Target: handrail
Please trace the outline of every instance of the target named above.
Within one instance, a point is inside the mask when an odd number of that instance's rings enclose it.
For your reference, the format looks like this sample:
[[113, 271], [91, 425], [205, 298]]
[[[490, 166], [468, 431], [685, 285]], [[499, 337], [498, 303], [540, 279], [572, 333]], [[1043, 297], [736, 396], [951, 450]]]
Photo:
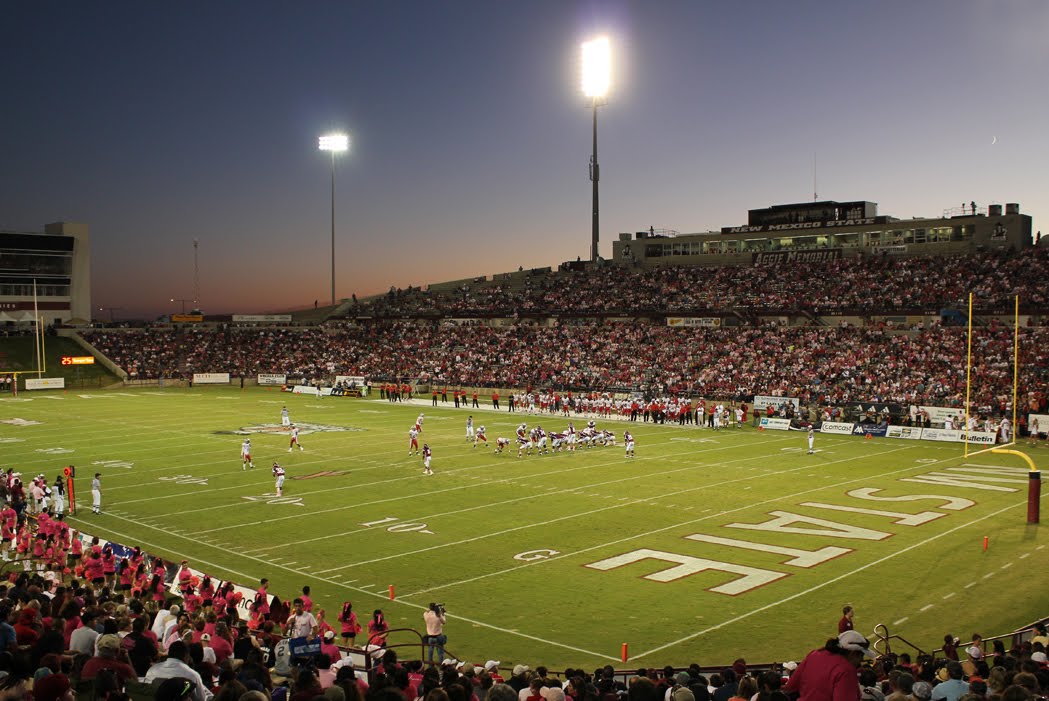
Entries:
[[914, 650], [920, 655], [925, 655], [926, 653], [922, 648], [899, 635], [889, 633], [888, 628], [884, 623], [878, 623], [874, 629], [874, 636], [878, 638], [871, 646], [881, 655], [886, 655], [892, 653], [890, 641], [897, 640], [908, 646]]

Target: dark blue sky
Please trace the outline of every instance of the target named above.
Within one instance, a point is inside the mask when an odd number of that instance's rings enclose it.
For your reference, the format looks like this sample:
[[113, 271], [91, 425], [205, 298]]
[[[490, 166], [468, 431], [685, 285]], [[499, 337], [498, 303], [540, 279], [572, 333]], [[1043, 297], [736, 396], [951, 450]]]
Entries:
[[590, 236], [590, 115], [579, 89], [579, 43], [602, 32], [611, 36], [614, 92], [599, 113], [603, 254], [618, 232], [665, 227], [688, 233], [744, 223], [747, 208], [812, 199], [815, 152], [820, 199], [873, 199], [884, 215], [935, 216], [964, 202], [1019, 202], [1039, 230], [1049, 213], [1046, 120], [1049, 103], [1049, 4], [1043, 0], [884, 2], [539, 2], [230, 2], [136, 3], [8, 2], [0, 5], [0, 229], [37, 230], [56, 220], [83, 221], [92, 227], [94, 306], [122, 306], [124, 316], [172, 311], [168, 298], [193, 296], [193, 237], [200, 238], [201, 302], [207, 312], [253, 312], [302, 306], [329, 297], [330, 162], [316, 147], [317, 135], [334, 128], [349, 130], [354, 145], [339, 161], [337, 177], [337, 292], [340, 297], [588, 257]]

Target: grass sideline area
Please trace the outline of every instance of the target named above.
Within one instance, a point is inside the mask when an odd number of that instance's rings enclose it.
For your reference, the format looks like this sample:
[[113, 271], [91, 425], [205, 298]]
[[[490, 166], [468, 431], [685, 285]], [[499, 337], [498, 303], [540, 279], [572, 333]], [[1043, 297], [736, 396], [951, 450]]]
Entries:
[[[269, 388], [204, 388], [32, 393], [0, 399], [1, 466], [54, 479], [64, 465], [76, 464], [78, 515], [68, 520], [85, 532], [134, 545], [250, 587], [264, 575], [281, 598], [293, 598], [306, 583], [333, 625], [342, 601], [351, 600], [362, 621], [382, 607], [392, 627], [422, 628], [422, 613], [432, 600], [448, 607], [448, 654], [460, 658], [566, 667], [615, 663], [628, 642], [631, 666], [799, 659], [833, 635], [844, 604], [856, 607], [856, 628], [869, 636], [878, 623], [931, 651], [946, 634], [1003, 633], [1045, 615], [1040, 579], [1047, 559], [1041, 526], [1026, 525], [1027, 469], [1017, 458], [983, 452], [964, 460], [961, 445], [817, 434], [815, 455], [807, 455], [804, 433], [628, 424], [637, 441], [637, 458], [625, 459], [621, 439], [626, 422], [597, 422], [616, 432], [619, 445], [517, 459], [516, 451], [493, 455], [496, 437], [512, 438], [518, 422], [562, 431], [565, 419], [372, 400], [284, 394]], [[432, 446], [434, 477], [423, 477], [420, 457], [407, 457], [408, 430], [421, 412], [425, 414], [423, 440]], [[304, 451], [287, 452], [289, 436], [279, 428], [282, 404], [300, 428]], [[465, 418], [472, 413], [494, 447], [474, 447], [465, 438]], [[91, 515], [89, 483], [94, 472], [103, 473], [103, 515]], [[288, 472], [283, 498], [275, 498], [270, 465], [277, 460]], [[242, 470], [238, 450], [245, 435], [252, 439], [255, 470]], [[1020, 444], [1043, 470], [1049, 463], [1049, 449]], [[394, 632], [391, 643], [412, 640]]]
[[[43, 377], [65, 377], [67, 387], [96, 387], [105, 386], [120, 380], [99, 363], [88, 365], [65, 366], [60, 363], [63, 356], [86, 356], [90, 354], [72, 339], [65, 337], [47, 335], [44, 341], [45, 370]], [[14, 371], [23, 373], [22, 378], [37, 378], [35, 370], [37, 366], [35, 339], [33, 335], [0, 338], [0, 372]], [[20, 388], [23, 380], [19, 380]]]

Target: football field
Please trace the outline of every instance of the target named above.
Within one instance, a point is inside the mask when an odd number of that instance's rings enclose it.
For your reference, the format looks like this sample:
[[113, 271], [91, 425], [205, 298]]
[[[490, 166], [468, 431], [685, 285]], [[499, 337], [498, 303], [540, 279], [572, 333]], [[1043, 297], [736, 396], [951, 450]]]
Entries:
[[[816, 434], [816, 454], [808, 455], [804, 433], [628, 424], [637, 441], [637, 458], [626, 459], [620, 442], [625, 421], [597, 422], [616, 433], [618, 445], [518, 458], [516, 449], [494, 455], [496, 437], [512, 438], [519, 422], [561, 431], [564, 418], [357, 399], [283, 394], [275, 390], [221, 388], [35, 393], [0, 400], [0, 466], [54, 480], [64, 465], [75, 464], [79, 513], [70, 519], [81, 531], [145, 549], [251, 588], [265, 575], [280, 598], [292, 598], [307, 583], [332, 624], [343, 601], [350, 600], [362, 621], [382, 607], [393, 627], [420, 628], [428, 602], [444, 602], [449, 613], [447, 654], [461, 659], [562, 667], [618, 662], [623, 643], [629, 644], [629, 667], [726, 663], [739, 656], [754, 662], [797, 659], [835, 633], [843, 604], [855, 606], [857, 630], [869, 635], [877, 623], [930, 650], [946, 635], [1001, 634], [1046, 614], [1041, 582], [1049, 557], [1039, 526], [1026, 525], [1027, 467], [1016, 457], [983, 452], [964, 459], [959, 444]], [[421, 411], [426, 414], [421, 439], [432, 447], [434, 476], [423, 476], [421, 458], [408, 456], [408, 431]], [[305, 450], [288, 453], [288, 435], [280, 427], [281, 406], [286, 404]], [[90, 479], [95, 471], [103, 474], [103, 515], [90, 514]], [[490, 446], [474, 448], [465, 438], [466, 417], [486, 427]], [[270, 466], [276, 460], [288, 471], [282, 498], [276, 498]], [[255, 469], [242, 470], [240, 444], [250, 436]], [[1043, 470], [1049, 463], [1045, 443], [1026, 450]], [[393, 633], [390, 642], [408, 642], [407, 633]]]

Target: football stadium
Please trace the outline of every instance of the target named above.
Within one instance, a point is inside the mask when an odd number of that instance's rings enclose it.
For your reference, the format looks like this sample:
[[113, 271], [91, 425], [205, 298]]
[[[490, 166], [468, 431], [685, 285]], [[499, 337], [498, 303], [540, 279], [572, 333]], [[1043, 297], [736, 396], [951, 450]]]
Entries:
[[213, 312], [200, 303], [199, 240], [193, 234], [193, 289], [162, 314], [119, 314], [142, 301], [93, 293], [120, 273], [149, 276], [153, 270], [96, 248], [108, 224], [70, 220], [0, 231], [0, 640], [0, 701], [1034, 701], [1049, 696], [1047, 543], [1040, 526], [1049, 458], [1049, 246], [1018, 196], [958, 204], [933, 194], [926, 215], [904, 217], [867, 199], [792, 201], [752, 207], [717, 229], [687, 233], [654, 226], [610, 235], [599, 219], [598, 114], [607, 110], [609, 46], [600, 40], [582, 45], [590, 161], [591, 229], [575, 236], [591, 252], [537, 267], [506, 263], [467, 277], [441, 275], [441, 265], [410, 265], [411, 284], [347, 296], [337, 293], [366, 267], [362, 241], [337, 249], [336, 159], [350, 147], [347, 133], [320, 136], [325, 180], [330, 156], [330, 260], [325, 199], [324, 257], [306, 264], [284, 252], [263, 269], [226, 267], [211, 288], [236, 289], [247, 277], [300, 278], [331, 287], [331, 302], [294, 292], [281, 304]]
[[[272, 644], [306, 586], [314, 616], [362, 671], [372, 669], [367, 650], [395, 650], [400, 657], [563, 668], [728, 666], [739, 657], [766, 668], [802, 658], [851, 607], [858, 628], [883, 654], [943, 655], [944, 634], [1021, 646], [1045, 613], [1040, 572], [1046, 560], [1039, 527], [1040, 471], [1047, 458], [1046, 336], [1037, 314], [1049, 260], [1017, 206], [904, 225], [877, 214], [864, 222], [816, 218], [807, 204], [774, 208], [828, 235], [749, 231], [751, 254], [699, 252], [700, 262], [650, 253], [653, 246], [690, 246], [702, 237], [636, 235], [653, 260], [627, 259], [442, 282], [290, 315], [174, 315], [152, 323], [81, 326], [60, 321], [73, 297], [59, 280], [47, 304], [59, 317], [38, 337], [30, 324], [9, 323], [2, 418], [9, 495], [15, 499], [6, 558], [13, 574], [56, 571], [55, 583], [90, 575], [67, 539], [101, 547], [100, 599], [179, 607], [215, 619], [214, 591], [232, 583], [226, 617]], [[812, 276], [804, 301], [790, 297], [791, 269], [804, 264]], [[441, 610], [446, 642], [432, 650], [423, 614]], [[916, 231], [950, 230], [945, 240], [915, 242]], [[920, 275], [931, 289], [916, 299], [909, 281]], [[749, 229], [767, 228], [764, 211], [751, 211]], [[831, 215], [849, 206], [822, 202]], [[735, 291], [712, 299], [707, 289]]]

